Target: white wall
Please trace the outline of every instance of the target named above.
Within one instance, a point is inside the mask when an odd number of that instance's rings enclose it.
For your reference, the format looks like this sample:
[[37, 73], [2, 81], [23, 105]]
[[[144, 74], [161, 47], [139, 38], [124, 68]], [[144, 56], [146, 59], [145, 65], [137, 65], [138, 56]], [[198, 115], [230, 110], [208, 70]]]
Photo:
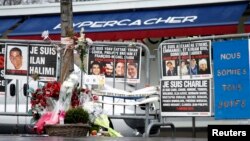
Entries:
[[[247, 0], [195, 0], [190, 1], [176, 0], [100, 0], [98, 1], [93, 1], [77, 2], [73, 3], [73, 11], [75, 12], [79, 12], [100, 11], [118, 10], [129, 9], [150, 8], [161, 7], [169, 7], [187, 5], [207, 4], [216, 3], [232, 2], [241, 1], [249, 1]], [[60, 13], [60, 3], [49, 3], [51, 4], [46, 4], [26, 5], [4, 6], [0, 7], [0, 16], [8, 16], [29, 15], [49, 14], [54, 13]]]

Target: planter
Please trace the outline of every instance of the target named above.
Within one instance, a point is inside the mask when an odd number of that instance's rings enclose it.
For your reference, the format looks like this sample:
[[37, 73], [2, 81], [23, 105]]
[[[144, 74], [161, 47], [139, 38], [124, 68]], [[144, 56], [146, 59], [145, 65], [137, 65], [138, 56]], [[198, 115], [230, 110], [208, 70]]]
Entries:
[[48, 135], [51, 136], [57, 136], [74, 137], [82, 137], [87, 136], [88, 132], [89, 132], [90, 126], [89, 124], [61, 124], [63, 125], [57, 124], [59, 125], [45, 125], [45, 129]]

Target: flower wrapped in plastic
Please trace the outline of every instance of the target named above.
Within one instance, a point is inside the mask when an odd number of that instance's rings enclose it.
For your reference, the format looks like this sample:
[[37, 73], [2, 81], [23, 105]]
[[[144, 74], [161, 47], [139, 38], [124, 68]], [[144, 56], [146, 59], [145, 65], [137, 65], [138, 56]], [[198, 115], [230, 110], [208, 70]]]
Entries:
[[41, 116], [36, 123], [34, 127], [39, 135], [40, 134], [44, 131], [43, 130], [45, 124], [55, 124], [59, 123], [59, 117], [63, 117], [66, 111], [71, 107], [75, 107], [79, 106], [80, 102], [79, 101], [79, 97], [80, 91], [78, 87], [78, 77], [72, 73], [67, 80], [62, 83], [62, 85], [58, 82], [52, 82], [54, 83], [49, 82], [44, 86], [41, 88], [43, 89], [39, 88], [34, 92], [36, 93], [32, 93], [32, 98], [31, 103], [33, 103], [32, 109], [33, 108], [38, 108], [40, 113], [42, 114]]
[[79, 37], [74, 36], [73, 38], [75, 43], [74, 49], [76, 50], [79, 55], [81, 62], [81, 69], [83, 72], [87, 72], [85, 70], [84, 59], [86, 56], [87, 55], [89, 46], [90, 46], [94, 43], [93, 42], [90, 38], [85, 38], [84, 29], [85, 28], [81, 28], [80, 35]]
[[98, 96], [89, 94], [82, 98], [85, 98], [83, 105], [82, 105], [85, 110], [88, 111], [89, 115], [90, 121], [92, 124], [97, 125], [104, 128], [108, 129], [108, 132], [111, 137], [124, 137], [121, 134], [110, 127], [110, 123], [107, 114], [105, 114], [100, 103], [96, 102], [98, 101]]
[[[45, 111], [49, 111], [52, 109], [53, 109], [55, 102], [56, 101], [58, 100], [60, 91], [61, 83], [59, 82], [53, 81], [55, 82], [49, 82], [43, 86], [40, 85], [36, 90], [29, 88], [28, 92], [31, 93], [31, 112], [41, 114]], [[36, 118], [35, 120], [37, 120]]]
[[73, 74], [71, 74], [67, 80], [63, 82], [61, 86], [59, 98], [52, 112], [52, 114], [50, 120], [46, 121], [46, 124], [57, 124], [59, 122], [59, 118], [57, 118], [66, 112], [72, 105], [70, 104], [74, 104], [74, 108], [76, 106], [78, 106], [79, 102], [77, 103], [72, 103], [72, 95], [77, 93], [73, 92], [78, 90], [77, 89], [78, 84], [79, 84], [77, 75]]

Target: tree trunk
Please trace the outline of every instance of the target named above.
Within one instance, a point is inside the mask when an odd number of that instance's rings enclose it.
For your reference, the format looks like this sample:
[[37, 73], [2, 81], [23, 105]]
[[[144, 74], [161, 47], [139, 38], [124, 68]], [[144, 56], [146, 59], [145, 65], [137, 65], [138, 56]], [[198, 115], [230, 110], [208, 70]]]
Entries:
[[[61, 38], [68, 37], [72, 36], [73, 32], [74, 32], [73, 25], [72, 1], [70, 0], [61, 0], [60, 5], [61, 3]], [[62, 82], [68, 77], [70, 73], [74, 71], [74, 62], [73, 53], [73, 49], [67, 49], [65, 48], [66, 46], [67, 45], [63, 45], [63, 50], [61, 50], [60, 73], [59, 81]]]

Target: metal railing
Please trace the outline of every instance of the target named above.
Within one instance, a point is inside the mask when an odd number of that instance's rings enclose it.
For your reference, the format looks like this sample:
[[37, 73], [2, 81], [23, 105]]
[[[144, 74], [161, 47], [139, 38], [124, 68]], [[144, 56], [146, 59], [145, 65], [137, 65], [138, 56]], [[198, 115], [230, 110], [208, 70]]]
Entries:
[[[116, 47], [117, 46], [122, 46], [126, 48], [130, 47], [132, 46], [137, 48], [141, 48], [145, 55], [144, 60], [144, 65], [143, 63], [144, 68], [141, 68], [144, 72], [139, 75], [144, 78], [144, 82], [139, 83], [144, 87], [150, 85], [150, 57], [151, 55], [149, 50], [147, 46], [141, 43], [131, 42], [93, 42], [93, 46], [100, 45]], [[110, 118], [117, 119], [137, 119], [144, 120], [145, 125], [145, 133], [146, 131], [151, 119], [155, 119], [156, 118], [155, 114], [150, 116], [150, 107], [151, 103], [148, 103], [144, 105], [145, 110], [142, 110], [138, 109], [138, 105], [133, 107], [132, 105], [132, 109], [133, 113], [126, 113], [128, 106], [123, 106], [123, 110], [124, 111], [119, 114], [114, 110], [118, 107], [114, 105], [112, 107], [112, 112], [109, 116]], [[15, 117], [24, 116], [30, 116], [32, 115], [28, 114], [29, 109], [28, 108], [30, 103], [29, 100], [28, 96], [26, 96], [26, 112], [19, 112], [19, 98], [18, 89], [17, 91], [15, 105], [15, 111], [13, 112], [8, 112], [8, 110], [6, 110], [8, 104], [6, 101], [8, 93], [7, 94], [7, 90], [5, 94], [4, 107], [5, 108], [4, 112], [0, 112], [0, 116], [17, 116]], [[49, 41], [51, 42], [36, 40], [18, 40], [0, 39], [0, 43], [14, 43], [33, 44], [58, 44], [61, 42], [57, 41]], [[126, 90], [129, 86], [125, 76], [125, 82], [123, 82], [121, 89]], [[114, 88], [118, 87], [116, 82], [115, 75], [113, 78], [112, 85]], [[141, 87], [136, 84], [135, 85], [133, 89], [135, 90]], [[113, 103], [117, 100], [114, 96], [112, 99]], [[124, 97], [121, 101], [125, 102], [128, 100]], [[27, 78], [27, 84], [29, 83], [28, 80], [28, 75]], [[6, 83], [6, 91], [7, 89], [7, 81]], [[126, 71], [124, 75], [127, 75]], [[140, 113], [136, 112], [140, 110]], [[18, 82], [15, 83], [18, 85]], [[127, 70], [127, 68], [124, 69]], [[115, 57], [114, 60], [115, 62]], [[135, 101], [137, 100], [136, 98]]]
[[[163, 72], [161, 70], [162, 63], [161, 65], [161, 59], [162, 59], [160, 54], [162, 45], [166, 43], [181, 42], [187, 42], [205, 40], [210, 40], [214, 41], [223, 40], [240, 39], [249, 38], [250, 36], [250, 34], [249, 33], [246, 33], [242, 34], [237, 34], [219, 35], [210, 36], [198, 37], [191, 37], [175, 39], [171, 39], [163, 41], [158, 47], [158, 70], [159, 78], [162, 79], [161, 77]], [[166, 125], [171, 127], [173, 133], [175, 132], [174, 124], [167, 121], [167, 117], [165, 117], [161, 116], [161, 110], [160, 112], [160, 121], [158, 122], [151, 123], [148, 127], [146, 134], [146, 138], [147, 137], [151, 136], [149, 135], [151, 128], [155, 126], [159, 126], [161, 127]], [[195, 137], [196, 137], [196, 132], [195, 128], [196, 124], [195, 117], [192, 117], [192, 136]], [[214, 92], [214, 82], [212, 78], [211, 82], [212, 82], [211, 92], [215, 93]], [[213, 110], [212, 112], [212, 117], [213, 115]], [[212, 96], [211, 99], [214, 99]], [[214, 94], [211, 95], [214, 96]], [[211, 67], [213, 67], [212, 65]], [[183, 118], [185, 118], [184, 116]], [[171, 134], [173, 135], [175, 134]]]

